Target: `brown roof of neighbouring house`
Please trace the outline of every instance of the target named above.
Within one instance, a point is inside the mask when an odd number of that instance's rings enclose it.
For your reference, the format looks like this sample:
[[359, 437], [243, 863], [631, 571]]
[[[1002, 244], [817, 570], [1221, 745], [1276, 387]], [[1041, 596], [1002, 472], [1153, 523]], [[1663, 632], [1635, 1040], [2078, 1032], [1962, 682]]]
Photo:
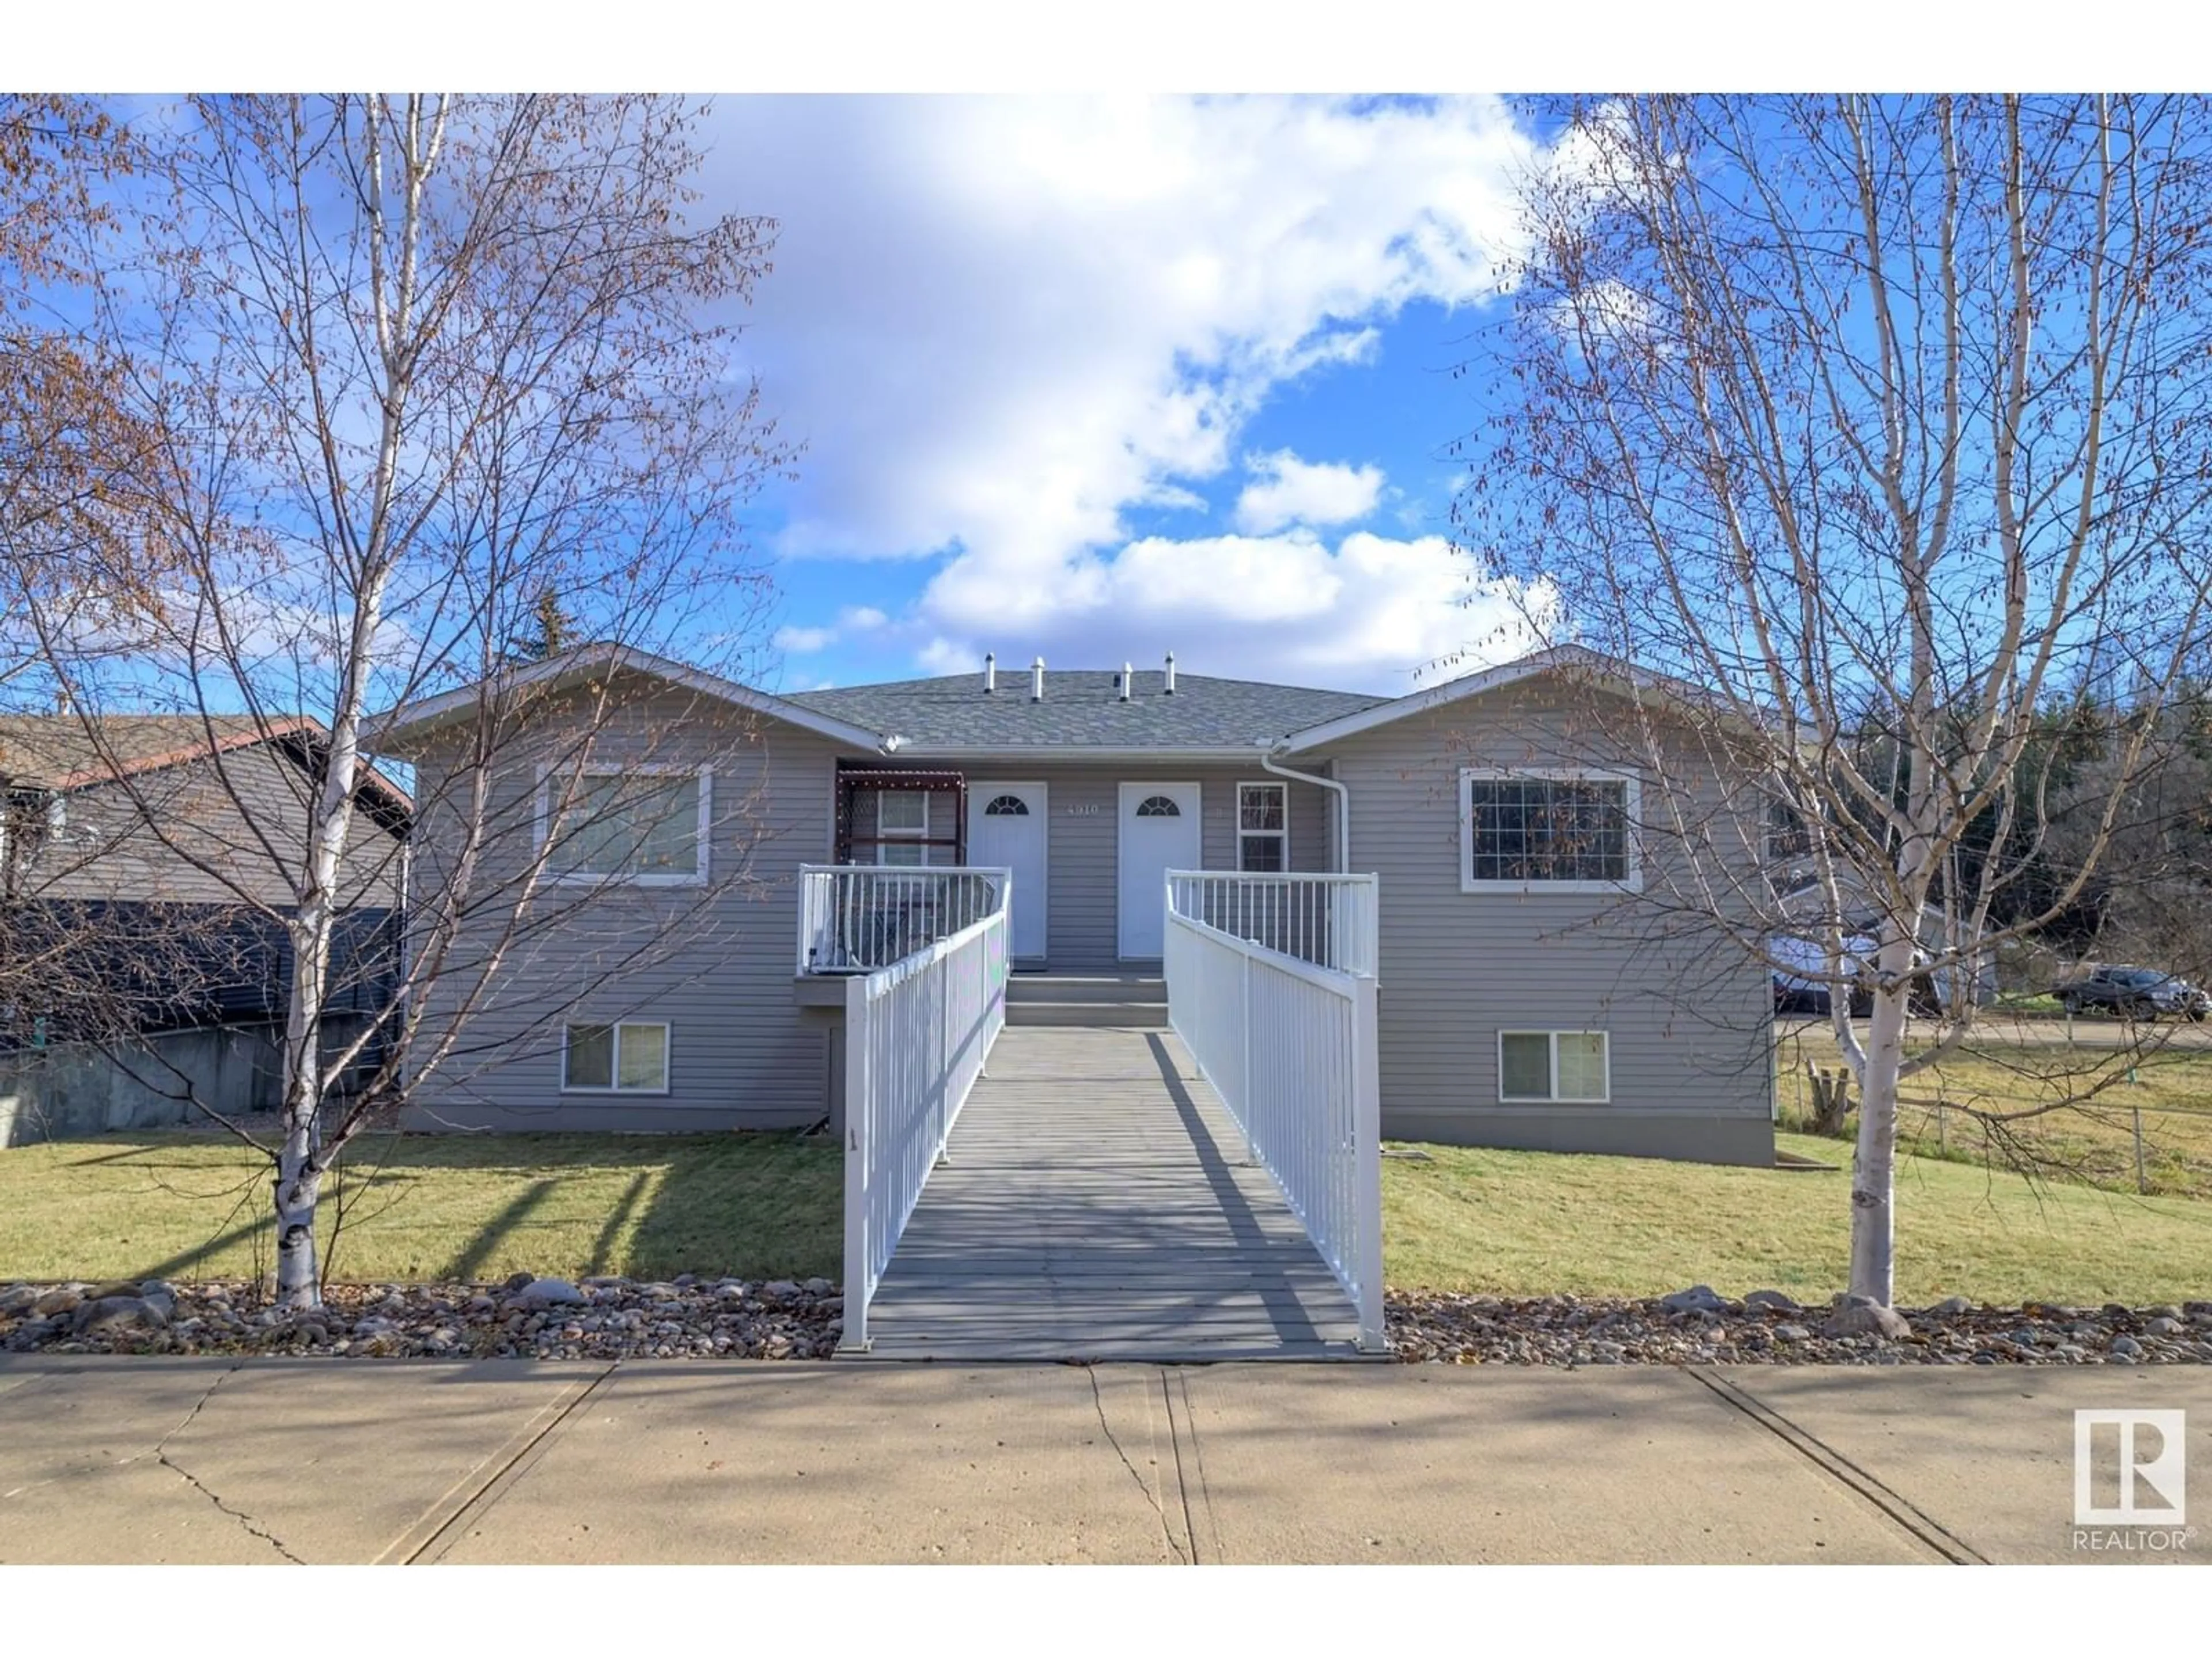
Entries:
[[[326, 741], [325, 727], [309, 716], [296, 716], [124, 714], [92, 716], [58, 714], [0, 717], [0, 781], [66, 793], [216, 756], [259, 743], [270, 743], [299, 763]], [[411, 810], [411, 797], [372, 765], [364, 763], [362, 786], [401, 815]]]

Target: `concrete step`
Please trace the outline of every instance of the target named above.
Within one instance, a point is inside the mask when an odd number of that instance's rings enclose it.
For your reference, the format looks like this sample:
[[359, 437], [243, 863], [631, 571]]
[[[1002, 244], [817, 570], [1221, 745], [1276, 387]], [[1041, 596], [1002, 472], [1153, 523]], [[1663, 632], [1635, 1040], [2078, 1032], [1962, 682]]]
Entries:
[[1165, 1003], [1166, 994], [1164, 979], [1155, 976], [1129, 975], [1074, 975], [1041, 974], [1017, 974], [1009, 977], [1008, 1000], [1012, 1003]]
[[1170, 1024], [1167, 1002], [1056, 1001], [1018, 1000], [1010, 999], [1006, 1012], [1008, 1024], [1022, 1026], [1097, 1027], [1157, 1030], [1166, 1029]]

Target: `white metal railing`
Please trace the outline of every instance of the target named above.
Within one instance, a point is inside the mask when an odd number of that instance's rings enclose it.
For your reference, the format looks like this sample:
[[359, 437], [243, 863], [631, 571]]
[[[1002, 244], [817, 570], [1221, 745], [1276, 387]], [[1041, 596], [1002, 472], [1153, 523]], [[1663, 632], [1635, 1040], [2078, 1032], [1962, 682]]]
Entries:
[[1179, 871], [1168, 872], [1169, 911], [1235, 937], [1316, 965], [1370, 976], [1376, 974], [1376, 884], [1373, 876], [1297, 873], [1263, 874]]
[[845, 1010], [845, 1259], [842, 1346], [866, 1349], [869, 1305], [931, 1172], [942, 1158], [949, 1134], [1004, 1025], [1008, 969], [1010, 873], [979, 872], [997, 878], [989, 910], [957, 932], [926, 944], [901, 961], [847, 981]]
[[[1179, 871], [1168, 875], [1164, 963], [1171, 1024], [1244, 1134], [1248, 1160], [1265, 1167], [1358, 1310], [1362, 1348], [1383, 1347], [1379, 1088], [1376, 1020], [1377, 879], [1370, 876], [1273, 876], [1256, 879], [1285, 890], [1274, 908], [1237, 892], [1243, 877]], [[1252, 937], [1224, 925], [1244, 921]], [[1276, 949], [1270, 938], [1300, 950]]]
[[824, 866], [801, 865], [797, 971], [800, 975], [867, 973], [900, 961], [940, 939], [960, 932], [1004, 904], [1011, 874], [999, 868]]

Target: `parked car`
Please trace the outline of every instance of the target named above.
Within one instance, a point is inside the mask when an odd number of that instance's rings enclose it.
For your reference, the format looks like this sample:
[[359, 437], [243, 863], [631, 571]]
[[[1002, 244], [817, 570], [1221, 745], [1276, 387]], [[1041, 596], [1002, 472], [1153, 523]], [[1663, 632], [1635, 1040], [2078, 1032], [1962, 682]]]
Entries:
[[[1773, 970], [1774, 1012], [1778, 1015], [1825, 1016], [1831, 1012], [1832, 998], [1825, 946], [1818, 940], [1784, 935], [1769, 940], [1769, 955], [1790, 966]], [[1845, 954], [1839, 966], [1842, 973], [1858, 975], [1860, 962], [1875, 948], [1873, 939], [1853, 935], [1845, 939]], [[1850, 1012], [1853, 1017], [1863, 1017], [1871, 1012], [1872, 987], [1863, 975], [1851, 987]]]
[[[1774, 1010], [1778, 1015], [1826, 1016], [1832, 1009], [1832, 994], [1824, 945], [1814, 939], [1779, 935], [1769, 941], [1769, 953], [1790, 965], [1773, 970]], [[1870, 935], [1845, 935], [1843, 955], [1837, 970], [1853, 978], [1850, 996], [1850, 1015], [1863, 1018], [1872, 1013], [1874, 970], [1871, 963], [1879, 945]], [[1955, 969], [1928, 967], [1926, 953], [1915, 951], [1915, 967], [1909, 981], [1909, 1012], [1916, 1018], [1936, 1018], [1942, 1013]]]
[[2128, 965], [2106, 965], [2096, 967], [2084, 977], [2057, 989], [2061, 1006], [2069, 1014], [2102, 1011], [2126, 1018], [2153, 1019], [2167, 1015], [2200, 1020], [2212, 1015], [2212, 994], [2180, 977], [2159, 969]]

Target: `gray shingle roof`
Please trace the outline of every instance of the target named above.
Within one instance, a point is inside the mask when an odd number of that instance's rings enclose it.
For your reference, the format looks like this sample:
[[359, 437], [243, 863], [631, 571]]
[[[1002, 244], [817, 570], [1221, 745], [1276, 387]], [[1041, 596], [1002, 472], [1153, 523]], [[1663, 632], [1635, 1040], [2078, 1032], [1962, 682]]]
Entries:
[[1119, 699], [1120, 671], [1047, 670], [1044, 701], [1031, 702], [1030, 672], [1025, 669], [1001, 671], [995, 692], [985, 692], [981, 673], [825, 690], [790, 695], [786, 700], [844, 721], [902, 737], [909, 746], [940, 750], [1018, 748], [1129, 749], [1244, 748], [1390, 701], [1368, 695], [1178, 673], [1174, 694], [1165, 694], [1162, 671], [1134, 672], [1130, 701]]

